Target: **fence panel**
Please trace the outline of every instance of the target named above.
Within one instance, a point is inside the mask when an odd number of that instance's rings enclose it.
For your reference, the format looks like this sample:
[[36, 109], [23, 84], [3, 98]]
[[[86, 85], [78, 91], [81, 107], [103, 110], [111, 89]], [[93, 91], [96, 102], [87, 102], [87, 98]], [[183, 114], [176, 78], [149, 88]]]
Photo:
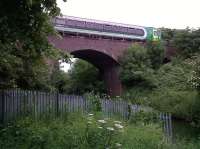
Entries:
[[[51, 93], [35, 91], [27, 91], [17, 89], [13, 90], [0, 90], [0, 123], [8, 122], [8, 121], [16, 119], [18, 117], [25, 115], [32, 115], [34, 118], [38, 119], [45, 116], [56, 117], [54, 116], [62, 115], [67, 112], [79, 112], [86, 113], [90, 112], [92, 108], [92, 104], [90, 100], [88, 100], [81, 96], [69, 95], [60, 94], [56, 93]], [[147, 108], [136, 105], [129, 105], [126, 101], [121, 101], [102, 99], [101, 104], [103, 115], [109, 118], [115, 116], [125, 120], [129, 118], [130, 114], [133, 114], [145, 109]], [[163, 130], [168, 139], [172, 137], [172, 123], [171, 114], [161, 113], [158, 115], [163, 124]], [[129, 110], [130, 107], [130, 112]]]
[[167, 139], [171, 141], [172, 137], [173, 137], [172, 124], [172, 119], [171, 114], [167, 113], [160, 113], [159, 117], [160, 119], [163, 123], [163, 128], [164, 134], [165, 134]]
[[123, 119], [127, 119], [128, 117], [128, 104], [126, 102], [122, 101], [116, 101], [104, 99], [102, 99], [101, 102], [102, 112], [103, 112], [105, 116], [110, 118], [114, 116], [117, 116]]

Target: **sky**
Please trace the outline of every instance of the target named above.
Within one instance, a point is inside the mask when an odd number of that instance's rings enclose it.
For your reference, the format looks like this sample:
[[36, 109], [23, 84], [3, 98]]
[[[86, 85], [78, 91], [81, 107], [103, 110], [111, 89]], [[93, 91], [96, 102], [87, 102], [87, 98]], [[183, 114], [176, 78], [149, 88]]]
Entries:
[[[68, 63], [64, 62], [62, 63], [60, 63], [60, 69], [64, 71], [64, 72], [68, 72], [71, 68], [73, 64]], [[73, 63], [78, 59], [75, 58], [71, 58], [71, 62]]]
[[181, 29], [188, 27], [192, 28], [196, 28], [200, 27], [200, 0], [68, 0], [64, 4], [63, 0], [57, 0], [57, 4], [61, 9], [61, 14], [66, 15], [94, 19], [114, 22], [145, 26], [152, 27], [163, 27]]

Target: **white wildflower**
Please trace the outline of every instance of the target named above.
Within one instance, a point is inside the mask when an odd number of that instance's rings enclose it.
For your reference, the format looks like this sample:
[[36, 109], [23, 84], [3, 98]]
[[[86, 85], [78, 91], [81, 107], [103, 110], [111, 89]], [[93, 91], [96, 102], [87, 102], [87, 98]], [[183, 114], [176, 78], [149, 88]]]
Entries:
[[93, 119], [90, 117], [87, 119], [91, 121]]
[[95, 114], [90, 113], [87, 115], [92, 116]]
[[103, 124], [107, 122], [104, 120], [98, 120], [98, 122], [103, 123]]
[[114, 124], [114, 126], [120, 129], [124, 128], [123, 127], [122, 125], [118, 124]]
[[107, 127], [107, 130], [114, 131], [114, 128], [110, 127]]
[[121, 147], [123, 145], [119, 143], [114, 144], [118, 147]]
[[123, 122], [119, 121], [114, 121], [114, 123], [122, 124], [121, 123]]
[[86, 122], [89, 124], [92, 124], [92, 122], [90, 121]]
[[104, 128], [99, 126], [99, 127], [97, 128], [102, 129]]

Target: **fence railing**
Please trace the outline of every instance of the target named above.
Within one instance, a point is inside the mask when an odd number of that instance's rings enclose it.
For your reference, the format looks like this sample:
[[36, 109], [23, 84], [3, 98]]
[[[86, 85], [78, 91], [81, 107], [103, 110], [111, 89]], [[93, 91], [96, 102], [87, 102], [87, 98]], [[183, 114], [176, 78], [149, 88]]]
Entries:
[[[35, 118], [40, 118], [46, 116], [54, 116], [63, 115], [67, 112], [78, 112], [87, 113], [91, 111], [93, 105], [91, 100], [88, 100], [82, 96], [68, 95], [61, 94], [57, 93], [52, 93], [36, 91], [27, 91], [16, 89], [12, 90], [0, 90], [0, 119], [1, 123], [4, 123], [26, 114], [31, 115]], [[102, 112], [106, 117], [110, 117], [117, 116], [123, 119], [129, 119], [130, 115], [138, 112], [144, 109], [142, 106], [136, 105], [130, 105], [125, 101], [119, 100], [112, 100], [100, 99]], [[163, 129], [168, 138], [172, 136], [172, 130], [171, 115], [169, 114], [161, 113], [158, 115], [159, 119], [163, 121]]]
[[[93, 104], [92, 106], [92, 101], [88, 100], [82, 96], [71, 95], [67, 95], [55, 93], [51, 93], [35, 91], [13, 90], [1, 90], [0, 93], [0, 105], [1, 109], [0, 114], [0, 118], [1, 122], [6, 122], [10, 120], [12, 120], [18, 117], [19, 116], [26, 114], [30, 114], [37, 118], [43, 117], [46, 113], [48, 115], [50, 114], [55, 116], [59, 114], [60, 115], [61, 115], [67, 112], [85, 112], [87, 113], [91, 111]], [[102, 111], [106, 117], [111, 117], [115, 115], [117, 115], [121, 118], [123, 119], [127, 119], [129, 113], [128, 108], [129, 104], [124, 101], [117, 101], [102, 99], [101, 101], [100, 99]]]

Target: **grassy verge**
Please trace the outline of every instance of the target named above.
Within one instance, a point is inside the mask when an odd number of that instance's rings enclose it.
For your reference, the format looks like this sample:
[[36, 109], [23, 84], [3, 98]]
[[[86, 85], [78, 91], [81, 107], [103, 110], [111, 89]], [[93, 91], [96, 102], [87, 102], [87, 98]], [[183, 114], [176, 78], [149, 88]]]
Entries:
[[124, 149], [166, 149], [171, 148], [177, 149], [188, 148], [195, 149], [199, 147], [200, 143], [198, 142], [191, 142], [188, 144], [185, 142], [180, 142], [176, 144], [171, 144], [167, 143], [163, 137], [163, 134], [159, 126], [159, 125], [151, 123], [147, 124], [138, 123], [138, 124], [126, 122], [122, 122], [109, 119], [103, 119], [100, 114], [96, 114], [84, 115], [76, 113], [67, 115], [65, 119], [61, 118], [51, 120], [45, 119], [36, 121], [28, 117], [17, 121], [17, 122], [8, 125], [0, 130], [0, 148], [3, 149], [95, 149], [103, 149], [107, 148], [111, 149], [115, 149], [119, 148]]

